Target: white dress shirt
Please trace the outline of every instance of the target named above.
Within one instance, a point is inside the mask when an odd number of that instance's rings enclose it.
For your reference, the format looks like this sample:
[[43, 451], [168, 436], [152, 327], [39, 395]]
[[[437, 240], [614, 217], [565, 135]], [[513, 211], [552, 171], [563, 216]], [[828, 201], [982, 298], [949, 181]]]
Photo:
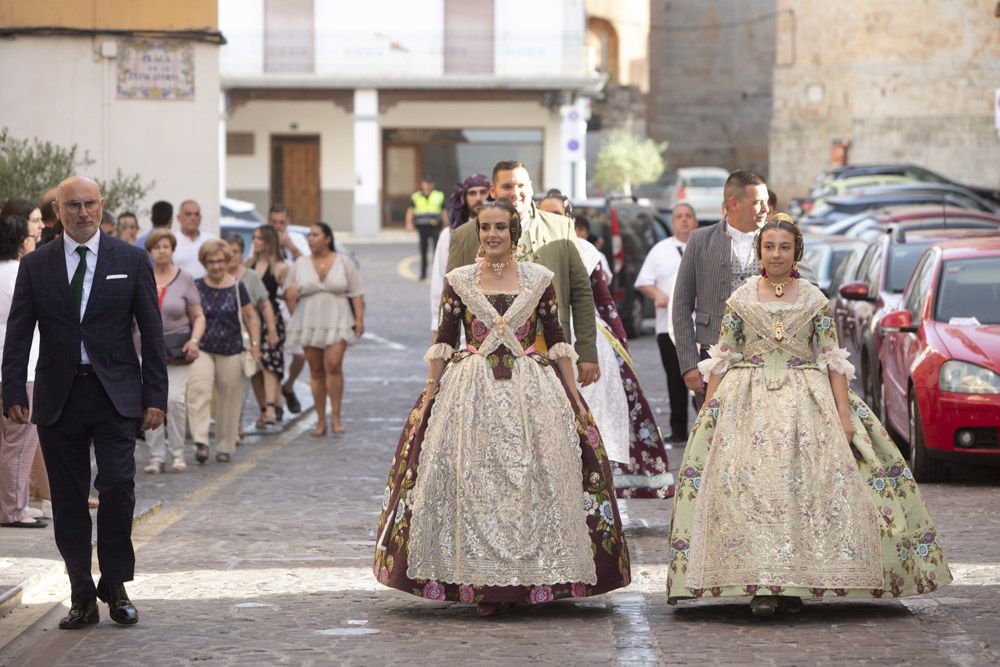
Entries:
[[206, 272], [198, 257], [200, 248], [205, 242], [217, 238], [206, 232], [199, 231], [198, 237], [194, 241], [179, 230], [175, 235], [177, 244], [173, 254], [173, 261], [175, 265], [190, 274], [196, 279], [203, 278]]
[[[78, 243], [66, 234], [63, 235], [64, 241], [64, 251], [68, 280], [70, 284], [81, 260], [76, 249], [81, 245], [87, 246], [88, 251], [86, 255], [86, 270], [84, 276], [79, 318], [81, 322], [86, 309], [92, 286], [96, 267], [98, 251], [100, 243], [101, 234], [99, 231], [83, 244]], [[89, 364], [90, 360], [82, 340], [81, 341], [81, 364]]]
[[734, 227], [727, 222], [726, 229], [732, 240], [732, 249], [740, 263], [741, 269], [746, 270], [748, 265], [755, 257], [754, 243], [758, 232], [756, 229], [753, 231], [744, 233]]
[[652, 247], [646, 257], [636, 278], [635, 287], [654, 286], [669, 297], [668, 305], [662, 308], [657, 307], [655, 311], [655, 330], [657, 334], [673, 334], [672, 317], [673, 294], [675, 278], [681, 262], [681, 256], [686, 244], [679, 241], [673, 236], [662, 240]]

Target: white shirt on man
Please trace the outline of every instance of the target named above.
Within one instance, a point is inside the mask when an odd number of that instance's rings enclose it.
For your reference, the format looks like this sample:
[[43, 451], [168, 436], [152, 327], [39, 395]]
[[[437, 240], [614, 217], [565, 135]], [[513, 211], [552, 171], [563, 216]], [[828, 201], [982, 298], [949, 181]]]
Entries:
[[644, 261], [635, 281], [635, 287], [654, 286], [669, 297], [668, 306], [655, 309], [655, 330], [658, 335], [664, 333], [673, 335], [672, 316], [673, 295], [675, 278], [681, 262], [681, 256], [686, 244], [679, 241], [674, 237], [669, 237], [659, 242], [651, 248]]
[[741, 232], [726, 221], [726, 229], [732, 240], [732, 249], [739, 261], [741, 269], [746, 270], [749, 264], [755, 257], [754, 243], [758, 232], [756, 229], [750, 232]]
[[213, 235], [199, 230], [199, 236], [193, 240], [181, 231], [175, 234], [177, 245], [173, 255], [173, 263], [197, 279], [204, 277], [206, 272], [199, 260], [198, 254], [202, 245], [209, 240], [217, 239]]
[[[82, 245], [87, 247], [88, 251], [85, 256], [86, 262], [86, 268], [83, 281], [82, 296], [79, 314], [81, 322], [86, 309], [90, 294], [96, 267], [98, 250], [102, 233], [98, 232], [83, 244], [78, 243], [66, 234], [63, 235], [64, 241], [64, 253], [68, 278], [70, 285], [81, 260], [76, 248]], [[82, 340], [81, 341], [81, 364], [89, 364], [90, 360]]]
[[[311, 256], [311, 251], [309, 247], [307, 239], [303, 235], [289, 232], [289, 236], [301, 256]], [[296, 258], [294, 257], [289, 249], [283, 247], [283, 252], [287, 263], [291, 266], [294, 262]]]

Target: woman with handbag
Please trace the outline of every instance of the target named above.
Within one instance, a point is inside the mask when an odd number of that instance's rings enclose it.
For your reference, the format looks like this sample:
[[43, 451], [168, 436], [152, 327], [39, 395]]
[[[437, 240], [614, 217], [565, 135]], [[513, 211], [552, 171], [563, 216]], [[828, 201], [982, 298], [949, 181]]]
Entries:
[[299, 257], [288, 273], [285, 286], [285, 298], [293, 315], [288, 327], [287, 346], [303, 346], [310, 369], [310, 381], [318, 422], [312, 436], [320, 437], [326, 434], [326, 404], [329, 397], [331, 405], [331, 424], [334, 437], [345, 433], [341, 415], [341, 405], [344, 388], [342, 365], [347, 346], [354, 343], [364, 332], [364, 304], [360, 274], [354, 262], [348, 257], [335, 251], [333, 232], [326, 223], [318, 222], [311, 226], [307, 238], [312, 255]]
[[195, 282], [200, 295], [206, 323], [205, 333], [200, 343], [200, 353], [191, 366], [187, 391], [189, 423], [196, 448], [196, 460], [200, 463], [207, 461], [209, 454], [208, 442], [212, 391], [217, 391], [216, 433], [218, 462], [229, 462], [239, 436], [239, 425], [246, 380], [260, 368], [260, 330], [256, 310], [245, 287], [226, 271], [231, 258], [231, 249], [226, 242], [212, 239], [203, 244], [199, 251], [199, 260], [206, 270], [206, 276]]
[[187, 406], [186, 395], [190, 365], [199, 355], [199, 345], [205, 330], [205, 318], [201, 305], [201, 298], [193, 277], [173, 264], [173, 253], [176, 246], [176, 237], [166, 229], [156, 229], [149, 234], [144, 245], [152, 260], [159, 304], [163, 325], [166, 350], [169, 389], [166, 423], [146, 434], [145, 441], [150, 451], [150, 463], [143, 469], [146, 473], [157, 474], [165, 471], [166, 450], [168, 445], [173, 460], [171, 466], [172, 472], [183, 472], [186, 468], [184, 453], [187, 425]]
[[[250, 297], [250, 302], [256, 306], [263, 336], [262, 346], [262, 367], [266, 361], [266, 347], [269, 341], [279, 341], [277, 326], [276, 312], [272, 307], [268, 290], [256, 272], [244, 263], [245, 243], [242, 236], [236, 231], [224, 235], [223, 240], [228, 243], [232, 254], [228, 267], [228, 273], [245, 286]], [[251, 385], [259, 407], [259, 416], [256, 422], [256, 430], [264, 430], [273, 423], [281, 420], [283, 412], [280, 406], [276, 407], [274, 422], [269, 423], [266, 418], [266, 398], [264, 392], [263, 382], [254, 381], [263, 374], [259, 373], [252, 378]]]

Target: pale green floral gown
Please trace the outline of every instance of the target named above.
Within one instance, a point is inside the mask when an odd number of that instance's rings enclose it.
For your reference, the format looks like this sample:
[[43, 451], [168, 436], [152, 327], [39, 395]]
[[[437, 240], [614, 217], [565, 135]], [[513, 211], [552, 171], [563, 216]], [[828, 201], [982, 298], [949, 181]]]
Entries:
[[909, 469], [882, 424], [856, 394], [849, 392], [855, 436], [849, 444], [839, 420], [827, 369], [853, 377], [854, 371], [838, 341], [827, 298], [810, 283], [799, 279], [796, 303], [761, 303], [757, 295], [758, 278], [751, 278], [728, 299], [719, 342], [699, 367], [706, 377], [711, 373], [725, 375], [712, 400], [703, 407], [694, 426], [680, 467], [670, 535], [668, 598], [671, 603], [684, 598], [755, 595], [893, 597], [930, 592], [952, 581], [934, 526]]

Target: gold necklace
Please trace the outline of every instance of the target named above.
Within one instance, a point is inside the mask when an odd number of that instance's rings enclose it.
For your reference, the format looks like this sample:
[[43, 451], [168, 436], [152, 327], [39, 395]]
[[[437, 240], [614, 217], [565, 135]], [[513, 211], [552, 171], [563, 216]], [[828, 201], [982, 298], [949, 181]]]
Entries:
[[493, 262], [486, 260], [488, 261], [483, 262], [495, 273], [498, 280], [502, 278], [503, 271], [509, 263], [506, 259], [499, 262]]
[[786, 279], [786, 280], [779, 283], [775, 283], [768, 278], [767, 281], [770, 286], [774, 289], [774, 293], [776, 297], [781, 298], [784, 293], [784, 286], [791, 282], [791, 278]]

